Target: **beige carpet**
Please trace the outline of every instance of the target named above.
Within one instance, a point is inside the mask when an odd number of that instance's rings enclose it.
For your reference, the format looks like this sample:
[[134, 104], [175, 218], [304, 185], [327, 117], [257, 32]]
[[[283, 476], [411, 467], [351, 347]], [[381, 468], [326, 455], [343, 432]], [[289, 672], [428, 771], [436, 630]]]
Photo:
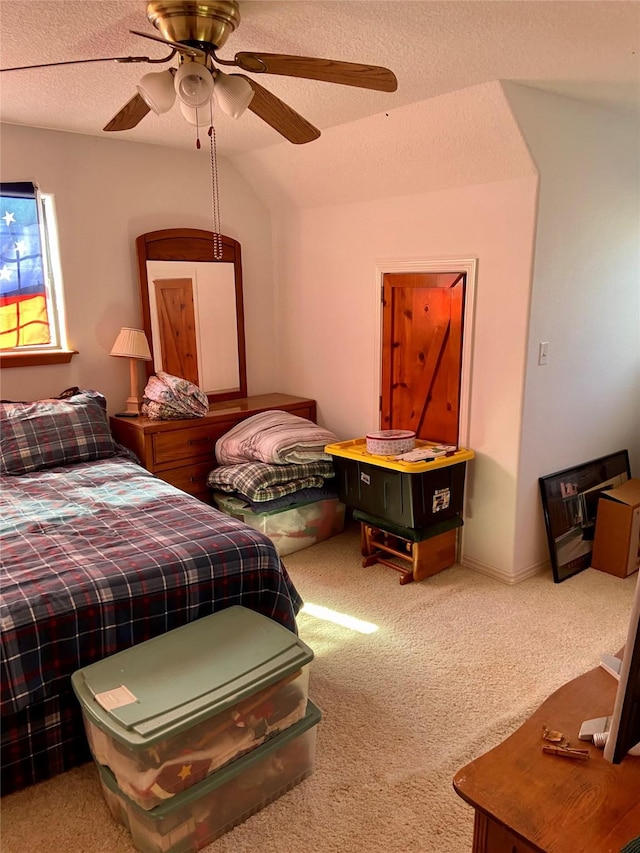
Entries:
[[[636, 576], [624, 581], [590, 569], [556, 586], [548, 573], [511, 587], [455, 566], [422, 583], [400, 587], [397, 574], [384, 566], [361, 569], [357, 530], [352, 530], [284, 559], [305, 600], [376, 625], [378, 630], [367, 635], [304, 613], [298, 618], [301, 637], [315, 650], [309, 694], [324, 714], [318, 732], [315, 773], [296, 788], [205, 849], [211, 853], [470, 853], [473, 812], [453, 791], [452, 778], [459, 768], [507, 736], [559, 685], [596, 665], [602, 652], [616, 652], [624, 642]], [[127, 831], [114, 822], [104, 804], [92, 764], [2, 799], [2, 853], [132, 853], [134, 849]]]

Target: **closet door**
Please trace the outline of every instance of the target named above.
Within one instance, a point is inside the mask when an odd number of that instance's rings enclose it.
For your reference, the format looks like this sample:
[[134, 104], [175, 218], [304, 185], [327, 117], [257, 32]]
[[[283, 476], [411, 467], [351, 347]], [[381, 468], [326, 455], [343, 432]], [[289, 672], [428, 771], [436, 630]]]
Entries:
[[432, 273], [386, 273], [383, 278], [383, 324], [381, 414], [381, 429], [415, 429], [416, 437], [450, 444], [458, 444], [462, 358], [463, 327], [466, 274], [462, 272]]

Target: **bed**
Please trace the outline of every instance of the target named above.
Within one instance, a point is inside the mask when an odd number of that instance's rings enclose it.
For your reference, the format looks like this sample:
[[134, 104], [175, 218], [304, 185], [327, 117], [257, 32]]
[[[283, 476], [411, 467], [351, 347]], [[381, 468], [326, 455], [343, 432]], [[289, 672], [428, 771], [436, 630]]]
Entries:
[[167, 484], [142, 468], [127, 450], [114, 442], [109, 429], [104, 398], [96, 392], [86, 390], [67, 397], [28, 403], [0, 403], [0, 574], [2, 795], [50, 777], [90, 760], [79, 703], [71, 689], [71, 673], [118, 651], [234, 604], [251, 608], [296, 631], [296, 616], [302, 602], [270, 538]]

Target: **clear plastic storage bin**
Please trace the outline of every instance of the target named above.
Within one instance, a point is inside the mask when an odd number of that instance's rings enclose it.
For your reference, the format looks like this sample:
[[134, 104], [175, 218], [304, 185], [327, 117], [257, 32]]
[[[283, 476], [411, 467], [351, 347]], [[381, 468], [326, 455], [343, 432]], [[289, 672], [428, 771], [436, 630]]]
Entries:
[[240, 606], [233, 606], [113, 655], [72, 674], [72, 686], [82, 706], [84, 724], [92, 755], [97, 763], [110, 768], [121, 791], [146, 811], [182, 793], [225, 765], [257, 747], [304, 717], [308, 698], [309, 665], [314, 653], [294, 634], [267, 617]]
[[114, 818], [128, 828], [137, 849], [143, 853], [194, 853], [254, 814], [310, 775], [314, 769], [317, 729], [322, 714], [310, 701], [305, 717], [285, 731], [166, 803], [149, 811], [143, 810], [120, 791], [114, 777], [107, 768], [99, 766], [100, 780], [105, 800]]
[[270, 512], [258, 513], [253, 511], [248, 503], [240, 498], [220, 492], [214, 492], [214, 501], [217, 507], [226, 514], [239, 519], [265, 534], [274, 542], [280, 556], [284, 556], [315, 544], [343, 531], [345, 520], [345, 505], [337, 498], [330, 498]]

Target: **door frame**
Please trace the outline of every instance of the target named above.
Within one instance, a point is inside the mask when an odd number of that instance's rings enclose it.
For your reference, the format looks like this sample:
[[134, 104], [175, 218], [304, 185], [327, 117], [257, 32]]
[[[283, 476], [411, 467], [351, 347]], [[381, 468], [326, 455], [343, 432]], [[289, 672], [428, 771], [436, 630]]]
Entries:
[[375, 260], [376, 274], [375, 291], [377, 307], [376, 313], [375, 362], [378, 366], [376, 385], [374, 392], [375, 407], [378, 412], [378, 425], [380, 414], [380, 401], [382, 390], [382, 336], [383, 326], [382, 293], [384, 274], [400, 272], [433, 273], [441, 272], [448, 273], [461, 272], [466, 274], [464, 311], [459, 420], [459, 446], [469, 447], [471, 371], [472, 364], [477, 268], [477, 258], [461, 258], [453, 257], [431, 258], [399, 258], [379, 259]]

